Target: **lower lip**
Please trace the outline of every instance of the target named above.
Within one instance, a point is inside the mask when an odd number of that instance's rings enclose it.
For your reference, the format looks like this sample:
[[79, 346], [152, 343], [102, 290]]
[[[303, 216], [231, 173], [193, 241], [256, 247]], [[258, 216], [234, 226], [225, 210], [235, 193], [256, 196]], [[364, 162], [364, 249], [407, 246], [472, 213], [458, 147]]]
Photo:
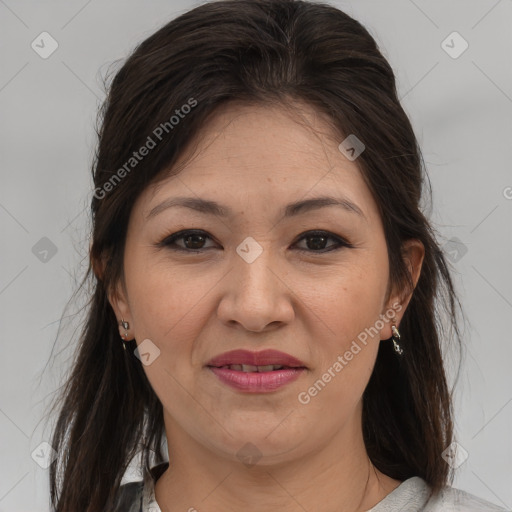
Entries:
[[209, 367], [212, 372], [224, 383], [238, 390], [248, 392], [257, 393], [274, 391], [295, 380], [301, 375], [305, 368], [292, 368], [263, 372], [245, 372], [215, 367]]

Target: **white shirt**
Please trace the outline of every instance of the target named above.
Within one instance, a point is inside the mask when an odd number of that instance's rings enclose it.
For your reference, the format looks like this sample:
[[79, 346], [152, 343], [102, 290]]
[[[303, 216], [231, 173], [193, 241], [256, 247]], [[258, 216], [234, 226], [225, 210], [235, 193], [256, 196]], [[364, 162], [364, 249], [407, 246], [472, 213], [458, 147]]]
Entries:
[[[421, 477], [412, 477], [403, 482], [382, 500], [367, 512], [497, 512], [512, 512], [512, 511], [492, 504], [464, 491], [447, 486], [438, 495], [428, 500], [429, 486]], [[141, 481], [122, 486], [121, 494], [123, 495], [121, 505], [116, 512], [162, 512], [155, 498], [154, 480], [150, 480], [145, 484]]]

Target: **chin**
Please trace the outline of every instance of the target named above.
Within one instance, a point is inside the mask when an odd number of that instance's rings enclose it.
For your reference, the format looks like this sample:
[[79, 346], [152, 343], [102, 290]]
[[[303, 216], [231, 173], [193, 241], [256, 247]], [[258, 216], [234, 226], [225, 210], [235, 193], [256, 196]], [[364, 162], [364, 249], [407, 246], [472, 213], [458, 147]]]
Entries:
[[289, 429], [278, 433], [275, 425], [279, 424], [274, 422], [272, 428], [252, 428], [248, 429], [246, 425], [240, 425], [239, 430], [232, 427], [228, 431], [233, 435], [222, 440], [220, 444], [216, 443], [216, 449], [231, 459], [237, 460], [248, 465], [272, 465], [281, 463], [290, 459], [294, 452], [298, 452], [298, 448], [307, 440], [291, 435]]

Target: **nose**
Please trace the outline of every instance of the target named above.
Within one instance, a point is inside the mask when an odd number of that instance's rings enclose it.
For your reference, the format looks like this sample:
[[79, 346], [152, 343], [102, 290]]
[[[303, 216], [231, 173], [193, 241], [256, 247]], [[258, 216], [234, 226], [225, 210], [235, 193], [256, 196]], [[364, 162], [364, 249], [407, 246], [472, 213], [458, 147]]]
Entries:
[[232, 270], [225, 277], [223, 281], [224, 290], [217, 311], [218, 318], [228, 326], [237, 326], [251, 332], [265, 332], [290, 323], [294, 317], [294, 296], [285, 274], [270, 256], [270, 251], [266, 248], [257, 259], [249, 263], [235, 254]]

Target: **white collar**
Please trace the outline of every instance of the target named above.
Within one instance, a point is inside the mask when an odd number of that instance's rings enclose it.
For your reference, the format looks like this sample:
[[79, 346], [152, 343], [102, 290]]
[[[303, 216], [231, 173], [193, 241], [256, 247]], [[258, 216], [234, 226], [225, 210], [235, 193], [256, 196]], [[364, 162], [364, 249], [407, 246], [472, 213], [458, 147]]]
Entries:
[[145, 483], [143, 492], [142, 503], [142, 512], [162, 512], [157, 502], [156, 502], [154, 481], [155, 480], [151, 479]]

